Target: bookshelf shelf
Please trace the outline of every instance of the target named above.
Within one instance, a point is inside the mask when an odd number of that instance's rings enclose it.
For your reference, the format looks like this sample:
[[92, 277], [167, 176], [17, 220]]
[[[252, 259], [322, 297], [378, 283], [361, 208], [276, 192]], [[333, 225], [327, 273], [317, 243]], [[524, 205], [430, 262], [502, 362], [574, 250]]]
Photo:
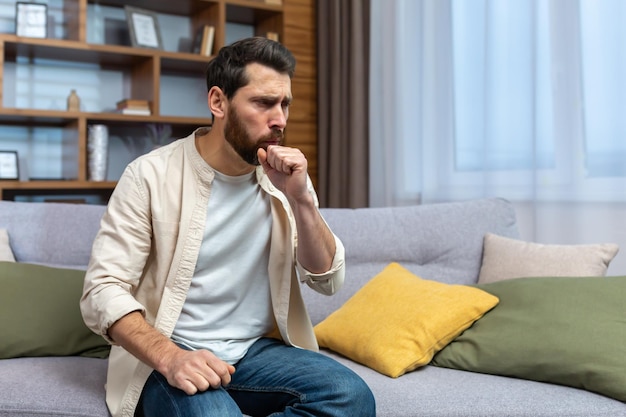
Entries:
[[[60, 36], [54, 32], [47, 38], [28, 38], [9, 33], [0, 33], [0, 129], [21, 129], [25, 132], [22, 141], [30, 148], [38, 146], [32, 132], [43, 129], [55, 129], [60, 132], [59, 147], [64, 180], [32, 180], [33, 175], [20, 175], [21, 181], [0, 181], [0, 199], [11, 199], [20, 194], [49, 193], [53, 194], [85, 192], [108, 193], [115, 187], [116, 181], [87, 182], [87, 137], [89, 124], [105, 124], [117, 132], [145, 130], [147, 124], [169, 124], [175, 133], [188, 134], [196, 127], [210, 125], [210, 117], [170, 115], [162, 102], [169, 99], [162, 83], [169, 77], [174, 77], [176, 81], [203, 80], [206, 66], [211, 57], [193, 53], [183, 47], [180, 51], [132, 47], [127, 44], [96, 43], [86, 41], [93, 22], [89, 18], [89, 10], [96, 6], [123, 10], [125, 5], [145, 9], [163, 15], [165, 23], [169, 18], [186, 19], [189, 27], [188, 38], [192, 39], [197, 30], [205, 24], [215, 27], [213, 53], [226, 43], [226, 27], [228, 23], [241, 23], [252, 26], [255, 35], [265, 36], [269, 32], [278, 33], [282, 41], [284, 30], [284, 6], [267, 3], [261, 0], [183, 0], [175, 2], [168, 0], [63, 0], [61, 10], [63, 32]], [[130, 97], [121, 96], [103, 106], [103, 111], [69, 111], [54, 109], [37, 101], [37, 97], [31, 97], [18, 103], [8, 98], [16, 93], [16, 87], [10, 81], [10, 71], [16, 72], [15, 67], [25, 67], [27, 73], [35, 73], [41, 61], [53, 62], [55, 66], [68, 68], [89, 66], [96, 73], [113, 73], [125, 83]], [[151, 101], [151, 115], [129, 115], [114, 113], [115, 101], [130, 98]], [[31, 167], [38, 164], [41, 152], [29, 152], [28, 163]], [[37, 83], [49, 82], [53, 87], [56, 82], [36, 79]], [[4, 146], [0, 137], [0, 150]], [[196, 90], [188, 94], [199, 94]]]

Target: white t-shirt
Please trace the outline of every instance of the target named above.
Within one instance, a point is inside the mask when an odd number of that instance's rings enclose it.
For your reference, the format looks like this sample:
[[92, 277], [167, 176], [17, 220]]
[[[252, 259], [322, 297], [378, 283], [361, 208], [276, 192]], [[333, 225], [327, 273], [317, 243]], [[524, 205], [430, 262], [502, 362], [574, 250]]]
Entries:
[[268, 269], [270, 238], [272, 223], [270, 197], [259, 186], [254, 172], [248, 175], [233, 177], [216, 172], [208, 205], [206, 226], [195, 271], [187, 297], [172, 337], [174, 341], [195, 349], [207, 349], [226, 362], [233, 364], [243, 357], [253, 343], [272, 329], [274, 324], [270, 295]]

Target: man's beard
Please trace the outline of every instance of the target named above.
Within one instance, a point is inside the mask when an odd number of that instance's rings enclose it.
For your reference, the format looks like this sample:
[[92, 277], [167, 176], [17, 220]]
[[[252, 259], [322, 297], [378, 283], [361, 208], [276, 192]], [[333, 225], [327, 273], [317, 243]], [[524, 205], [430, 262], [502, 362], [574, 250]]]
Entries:
[[243, 123], [240, 119], [234, 107], [231, 105], [228, 111], [228, 119], [224, 129], [224, 134], [227, 141], [240, 157], [247, 163], [251, 165], [260, 165], [257, 153], [259, 148], [267, 149], [269, 142], [282, 144], [283, 138], [283, 131], [274, 128], [270, 133], [254, 141], [247, 132]]

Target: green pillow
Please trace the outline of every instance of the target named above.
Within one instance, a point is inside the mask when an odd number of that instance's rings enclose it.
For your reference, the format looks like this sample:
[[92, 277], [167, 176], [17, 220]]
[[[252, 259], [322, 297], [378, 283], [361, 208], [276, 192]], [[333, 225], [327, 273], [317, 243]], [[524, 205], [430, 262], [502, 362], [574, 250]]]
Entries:
[[104, 358], [108, 356], [110, 347], [102, 337], [90, 331], [84, 323], [80, 312], [79, 303], [81, 297], [85, 272], [80, 270], [64, 269], [24, 263], [0, 262], [0, 359], [40, 356], [82, 356]]
[[626, 402], [626, 277], [545, 277], [541, 278], [519, 278], [476, 286], [500, 299], [499, 305], [485, 315], [435, 356], [431, 364], [438, 366], [554, 383], [588, 390]]

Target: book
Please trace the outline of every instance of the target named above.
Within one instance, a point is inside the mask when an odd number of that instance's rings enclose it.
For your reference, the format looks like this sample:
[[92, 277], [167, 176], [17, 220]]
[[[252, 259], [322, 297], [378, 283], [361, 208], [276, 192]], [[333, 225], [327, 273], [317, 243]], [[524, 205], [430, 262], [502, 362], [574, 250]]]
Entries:
[[118, 110], [131, 108], [136, 109], [145, 109], [150, 110], [150, 103], [148, 100], [130, 99], [124, 99], [117, 102], [116, 106]]
[[266, 33], [266, 38], [267, 38], [274, 41], [279, 42], [279, 36], [278, 32], [273, 32], [271, 31]]
[[117, 109], [117, 113], [118, 113], [126, 115], [151, 115], [151, 112], [149, 108], [141, 109], [143, 108], [125, 108], [121, 109]]
[[208, 25], [203, 25], [197, 30], [196, 35], [194, 41], [193, 48], [192, 52], [204, 56], [212, 56], [215, 31], [215, 27]]

